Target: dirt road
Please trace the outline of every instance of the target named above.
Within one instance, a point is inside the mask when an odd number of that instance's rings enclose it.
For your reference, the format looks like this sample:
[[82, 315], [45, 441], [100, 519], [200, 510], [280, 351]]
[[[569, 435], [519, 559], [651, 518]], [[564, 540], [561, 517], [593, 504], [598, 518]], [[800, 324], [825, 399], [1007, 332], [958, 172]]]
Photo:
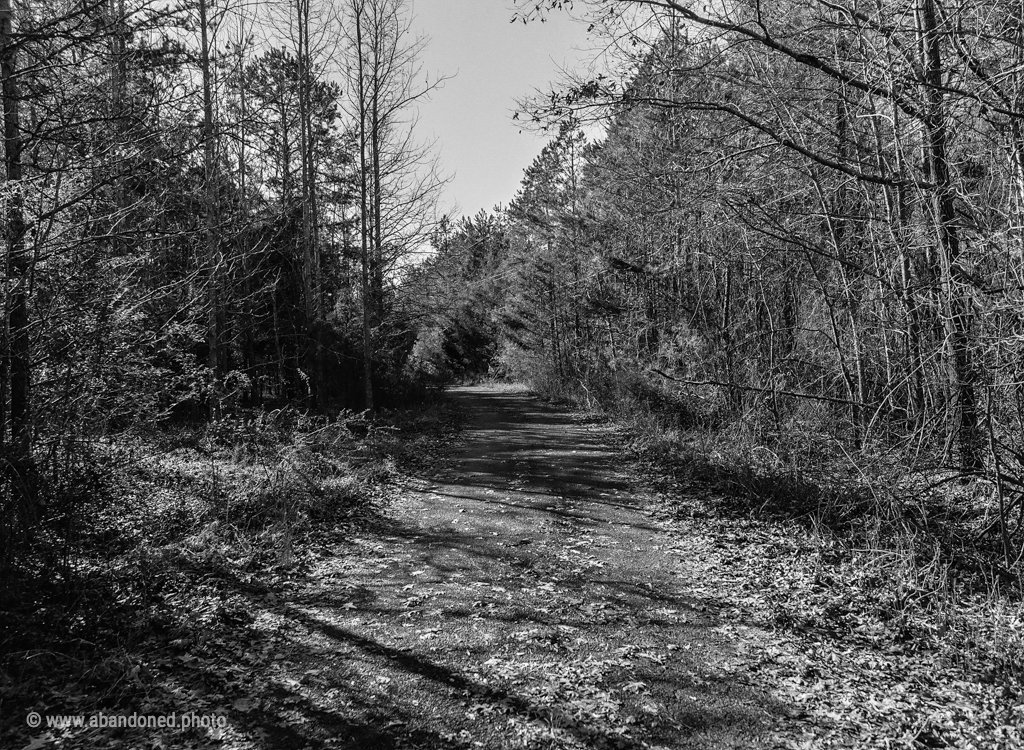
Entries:
[[[161, 554], [181, 568], [164, 584], [163, 605], [191, 627], [154, 634], [135, 655], [125, 653], [92, 669], [89, 683], [67, 685], [33, 707], [50, 715], [99, 709], [89, 684], [125, 699], [110, 710], [216, 719], [216, 726], [116, 729], [88, 726], [43, 727], [11, 746], [29, 750], [111, 747], [227, 750], [569, 749], [764, 748], [787, 750], [899, 747], [1019, 748], [1024, 705], [1013, 688], [972, 673], [926, 639], [909, 642], [872, 588], [850, 588], [859, 569], [845, 563], [838, 544], [801, 523], [744, 510], [723, 484], [702, 483], [684, 471], [667, 476], [655, 454], [651, 476], [644, 476], [645, 451], [629, 452], [624, 431], [546, 405], [522, 391], [490, 386], [458, 388], [449, 394], [464, 426], [457, 432], [443, 410], [427, 410], [403, 432], [384, 427], [366, 439], [369, 478], [350, 495], [331, 495], [332, 513], [304, 525], [295, 556], [254, 566], [191, 542], [188, 554], [171, 544]], [[288, 550], [279, 526], [266, 530], [276, 550]], [[348, 463], [338, 462], [340, 478], [357, 482]]]
[[[462, 442], [439, 478], [409, 487], [392, 509], [389, 532], [356, 540], [357, 549], [324, 556], [305, 584], [290, 594], [283, 618], [264, 625], [289, 633], [275, 663], [283, 682], [301, 693], [307, 719], [304, 740], [321, 747], [435, 748], [440, 747], [531, 748], [762, 747], [784, 709], [736, 672], [733, 639], [717, 617], [721, 605], [690, 585], [697, 553], [654, 521], [631, 484], [611, 427], [584, 423], [520, 391], [488, 386], [456, 388], [450, 395], [468, 419]], [[279, 722], [268, 722], [268, 731], [282, 741]]]

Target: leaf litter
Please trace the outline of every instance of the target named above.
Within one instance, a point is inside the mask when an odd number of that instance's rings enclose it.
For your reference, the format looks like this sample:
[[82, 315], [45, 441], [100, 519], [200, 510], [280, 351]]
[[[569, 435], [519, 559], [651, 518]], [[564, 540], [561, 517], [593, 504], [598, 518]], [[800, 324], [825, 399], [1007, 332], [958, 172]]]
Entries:
[[[637, 466], [631, 482], [613, 492], [625, 507], [596, 510], [579, 494], [558, 486], [558, 461], [571, 458], [594, 479], [613, 481], [608, 470], [586, 463], [587, 451], [550, 449], [506, 482], [500, 465], [488, 464], [501, 487], [476, 487], [459, 473], [459, 461], [477, 461], [495, 445], [469, 435], [455, 447], [451, 432], [429, 444], [417, 438], [417, 451], [430, 450], [431, 462], [395, 463], [374, 492], [381, 514], [369, 527], [348, 526], [342, 535], [317, 533], [296, 549], [293, 564], [240, 570], [224, 563], [201, 575], [173, 578], [163, 601], [178, 622], [190, 623], [117, 666], [115, 678], [128, 687], [108, 707], [119, 710], [208, 712], [228, 717], [224, 730], [153, 734], [63, 730], [27, 736], [17, 747], [427, 748], [926, 747], [1020, 747], [1024, 710], [1017, 687], [992, 680], [914, 633], [941, 634], [942, 622], [915, 629], [888, 619], [869, 583], [848, 584], [865, 571], [802, 530], [784, 524], [713, 517], [695, 497], [689, 515], [680, 512], [679, 488], [671, 498], [649, 485], [649, 467]], [[570, 427], [572, 439], [621, 450], [623, 435], [609, 424]], [[54, 712], [93, 708], [84, 685], [70, 685], [46, 699]], [[556, 445], [567, 428], [543, 425]], [[1019, 612], [1004, 620], [1019, 628]], [[460, 403], [472, 415], [472, 397]], [[516, 442], [515, 433], [493, 438]]]

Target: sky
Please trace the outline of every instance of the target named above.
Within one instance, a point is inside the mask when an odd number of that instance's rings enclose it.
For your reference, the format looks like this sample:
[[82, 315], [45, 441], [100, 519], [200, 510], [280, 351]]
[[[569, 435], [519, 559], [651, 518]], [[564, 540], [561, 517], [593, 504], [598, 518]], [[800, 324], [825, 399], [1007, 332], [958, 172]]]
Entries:
[[581, 68], [588, 60], [586, 26], [569, 18], [565, 13], [552, 13], [546, 22], [510, 23], [515, 10], [512, 0], [412, 0], [415, 31], [430, 38], [421, 60], [424, 73], [454, 76], [426, 102], [420, 102], [419, 132], [422, 138], [435, 139], [442, 171], [453, 176], [442, 197], [442, 207], [464, 216], [508, 204], [516, 193], [524, 170], [542, 150], [548, 137], [524, 130], [511, 119], [518, 99], [548, 87], [559, 78], [560, 70]]

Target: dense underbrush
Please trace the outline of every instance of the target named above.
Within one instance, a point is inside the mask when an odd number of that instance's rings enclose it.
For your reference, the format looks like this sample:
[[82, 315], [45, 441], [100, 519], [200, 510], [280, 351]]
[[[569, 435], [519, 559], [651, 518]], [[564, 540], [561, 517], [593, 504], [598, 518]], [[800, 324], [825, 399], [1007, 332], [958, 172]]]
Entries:
[[762, 590], [773, 603], [775, 624], [793, 629], [825, 631], [844, 637], [867, 638], [883, 649], [934, 651], [979, 679], [1004, 683], [1012, 691], [1024, 686], [1024, 623], [1019, 570], [1004, 568], [997, 540], [984, 537], [991, 516], [982, 508], [991, 491], [978, 479], [966, 484], [929, 482], [927, 475], [912, 473], [883, 456], [859, 456], [856, 465], [787, 465], [764, 445], [752, 445], [727, 431], [709, 435], [658, 430], [640, 420], [630, 448], [638, 460], [652, 468], [675, 513], [720, 520], [764, 523], [783, 536], [794, 535], [805, 542], [771, 566], [773, 575], [758, 576]]
[[225, 592], [262, 590], [267, 580], [302, 567], [317, 551], [345, 541], [351, 531], [379, 524], [387, 496], [408, 474], [427, 475], [455, 427], [455, 416], [438, 404], [384, 415], [371, 423], [349, 412], [336, 418], [314, 417], [290, 410], [244, 415], [207, 425], [135, 432], [79, 446], [78, 475], [60, 494], [51, 482], [46, 514], [0, 580], [0, 716], [3, 724], [23, 722], [27, 706], [45, 704], [93, 710], [137, 699], [153, 676], [152, 665], [166, 658], [153, 655], [215, 638], [219, 628], [242, 623], [250, 614]]

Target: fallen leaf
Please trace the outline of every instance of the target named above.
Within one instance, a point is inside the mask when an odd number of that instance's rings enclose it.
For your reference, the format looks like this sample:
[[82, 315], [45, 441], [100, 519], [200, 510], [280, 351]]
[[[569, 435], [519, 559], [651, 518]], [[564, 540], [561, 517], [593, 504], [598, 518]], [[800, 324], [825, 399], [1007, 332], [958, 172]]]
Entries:
[[31, 738], [29, 743], [20, 750], [38, 750], [47, 746], [54, 738], [51, 732], [46, 734]]

